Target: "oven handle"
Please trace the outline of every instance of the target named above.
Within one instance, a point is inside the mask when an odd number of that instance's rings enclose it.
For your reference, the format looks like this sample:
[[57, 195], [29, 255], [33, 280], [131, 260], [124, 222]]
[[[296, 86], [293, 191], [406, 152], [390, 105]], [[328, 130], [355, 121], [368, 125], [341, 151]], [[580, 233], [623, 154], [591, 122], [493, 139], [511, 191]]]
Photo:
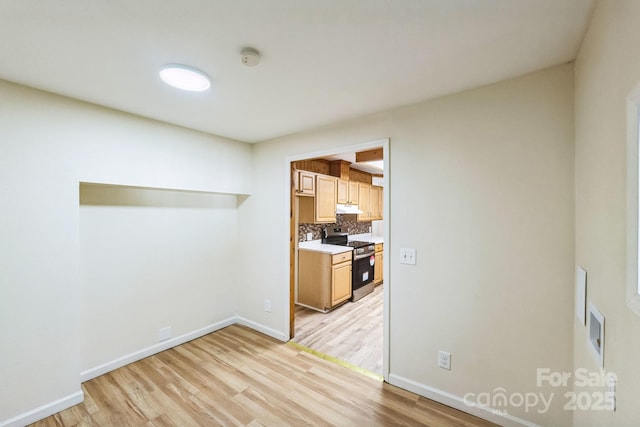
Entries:
[[363, 254], [355, 256], [354, 257], [354, 261], [360, 260], [362, 259], [372, 257], [370, 256], [374, 255], [374, 252], [370, 252], [370, 253]]

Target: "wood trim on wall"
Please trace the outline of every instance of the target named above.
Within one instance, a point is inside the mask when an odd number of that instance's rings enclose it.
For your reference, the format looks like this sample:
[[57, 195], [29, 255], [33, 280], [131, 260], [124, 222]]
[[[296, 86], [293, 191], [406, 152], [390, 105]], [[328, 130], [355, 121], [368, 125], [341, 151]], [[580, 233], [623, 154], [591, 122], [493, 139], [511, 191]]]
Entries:
[[376, 148], [378, 149], [369, 150], [356, 153], [356, 163], [362, 162], [375, 161], [383, 160], [383, 148]]
[[349, 172], [349, 180], [354, 181], [370, 184], [372, 184], [372, 175], [368, 173], [364, 172], [354, 169], [350, 169]]
[[311, 160], [305, 160], [297, 161], [292, 163], [294, 169], [300, 170], [327, 175], [331, 175], [331, 169], [329, 160], [319, 159], [313, 159]]
[[293, 338], [295, 334], [295, 258], [296, 244], [295, 240], [296, 232], [295, 204], [296, 200], [296, 176], [297, 172], [296, 167], [299, 162], [292, 162], [290, 165], [290, 242], [290, 255], [289, 278], [290, 282], [289, 291], [290, 295], [289, 300], [289, 339]]

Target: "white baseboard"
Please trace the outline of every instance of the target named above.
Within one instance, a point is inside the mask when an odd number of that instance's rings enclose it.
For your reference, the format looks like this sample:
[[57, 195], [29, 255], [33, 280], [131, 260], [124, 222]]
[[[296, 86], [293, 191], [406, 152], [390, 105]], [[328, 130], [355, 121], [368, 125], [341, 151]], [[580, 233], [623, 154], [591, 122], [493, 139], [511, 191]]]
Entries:
[[525, 420], [482, 405], [476, 404], [471, 405], [467, 404], [463, 398], [447, 392], [416, 382], [394, 374], [389, 374], [389, 383], [393, 385], [456, 409], [495, 423], [505, 427], [540, 427], [536, 424]]
[[84, 371], [80, 373], [81, 382], [85, 382], [92, 379], [121, 367], [134, 362], [195, 339], [236, 323], [237, 317], [232, 317], [210, 325], [183, 335], [163, 341], [149, 347], [137, 351], [114, 360]]
[[276, 339], [284, 342], [288, 341], [288, 337], [282, 331], [278, 331], [274, 329], [267, 327], [263, 325], [241, 317], [237, 317], [236, 322], [241, 325], [246, 326], [257, 331]]
[[0, 427], [23, 427], [45, 418], [80, 403], [84, 400], [84, 394], [82, 390], [70, 395], [34, 409], [4, 421], [0, 421]]
[[[241, 317], [234, 316], [191, 332], [156, 344], [84, 371], [79, 375], [82, 383], [126, 365], [211, 333], [228, 326], [238, 323], [281, 341], [287, 341], [288, 337], [284, 333]], [[0, 421], [0, 427], [23, 427], [80, 403], [84, 400], [84, 393], [80, 391], [71, 395], [34, 409], [4, 421]]]

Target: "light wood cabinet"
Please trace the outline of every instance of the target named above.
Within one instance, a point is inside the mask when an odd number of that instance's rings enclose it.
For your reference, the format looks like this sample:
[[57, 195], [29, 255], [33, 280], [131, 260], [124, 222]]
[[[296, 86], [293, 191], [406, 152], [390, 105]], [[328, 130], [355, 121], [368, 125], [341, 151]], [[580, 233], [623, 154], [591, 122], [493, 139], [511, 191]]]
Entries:
[[338, 264], [334, 264], [332, 267], [331, 307], [334, 307], [350, 298], [352, 291], [352, 269], [351, 260]]
[[304, 171], [298, 171], [298, 176], [297, 195], [315, 196], [315, 188], [316, 174], [310, 172]]
[[359, 203], [359, 183], [354, 181], [349, 181], [349, 196], [350, 200], [349, 204], [356, 205], [360, 204]]
[[373, 220], [382, 220], [382, 206], [383, 192], [383, 188], [378, 186], [371, 186], [370, 199], [370, 210], [371, 214], [370, 219]]
[[375, 244], [375, 250], [374, 279], [373, 281], [376, 286], [383, 283], [383, 260], [384, 259], [383, 252], [383, 244]]
[[352, 289], [351, 276], [351, 251], [333, 255], [316, 251], [299, 249], [298, 262], [298, 285], [297, 302], [306, 306], [312, 307], [322, 311], [327, 311], [348, 300], [351, 296]]
[[370, 204], [371, 194], [371, 185], [364, 183], [358, 183], [359, 189], [358, 193], [359, 195], [358, 208], [364, 213], [358, 214], [357, 219], [359, 221], [371, 221], [371, 208]]
[[348, 204], [349, 202], [349, 181], [338, 179], [337, 186], [337, 203], [340, 204]]
[[314, 177], [315, 196], [311, 197], [299, 197], [299, 223], [336, 223], [337, 178], [320, 174], [316, 174]]
[[359, 202], [358, 204], [359, 208], [363, 213], [358, 215], [357, 220], [360, 221], [364, 221], [383, 220], [382, 213], [383, 187], [370, 185], [365, 183], [358, 183], [359, 197]]
[[341, 179], [332, 176], [303, 171], [297, 171], [297, 182], [296, 195], [305, 197], [298, 198], [299, 208], [299, 223], [312, 223], [316, 224], [336, 222], [336, 204], [355, 205], [364, 213], [357, 215], [357, 221], [382, 220], [383, 187], [373, 186], [367, 183]]
[[337, 185], [338, 186], [337, 193], [337, 204], [354, 205], [358, 205], [359, 197], [359, 183], [355, 181], [351, 181], [347, 180], [339, 179]]

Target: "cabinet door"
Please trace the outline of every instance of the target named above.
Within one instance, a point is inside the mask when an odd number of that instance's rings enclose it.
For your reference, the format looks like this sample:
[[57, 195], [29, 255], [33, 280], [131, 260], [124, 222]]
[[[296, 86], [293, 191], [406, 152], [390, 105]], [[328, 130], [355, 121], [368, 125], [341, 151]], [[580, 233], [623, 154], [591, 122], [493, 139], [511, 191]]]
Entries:
[[349, 190], [349, 204], [356, 205], [360, 204], [359, 203], [359, 183], [356, 181], [350, 181], [348, 182]]
[[340, 263], [332, 266], [332, 307], [346, 300], [351, 297], [352, 288], [351, 277], [352, 279], [351, 270], [351, 261]]
[[384, 198], [383, 193], [384, 189], [381, 186], [379, 191], [378, 198], [379, 196], [378, 209], [379, 207], [378, 216], [379, 220], [382, 220], [383, 218], [383, 210], [384, 212], [383, 206], [383, 202]]
[[358, 205], [360, 210], [364, 213], [358, 215], [358, 221], [371, 221], [370, 203], [370, 199], [371, 185], [363, 183], [359, 183], [359, 192], [358, 190], [359, 198]]
[[323, 175], [317, 175], [316, 179], [315, 218], [317, 223], [330, 222], [336, 222], [336, 216], [337, 184], [337, 178]]
[[350, 199], [349, 194], [350, 182], [348, 181], [339, 179], [337, 182], [337, 204], [348, 204]]
[[370, 194], [371, 198], [370, 202], [371, 220], [378, 220], [382, 219], [381, 215], [380, 200], [380, 196], [382, 188], [378, 186], [371, 186], [371, 192]]
[[297, 191], [299, 195], [307, 195], [311, 196], [315, 195], [315, 174], [310, 172], [302, 171], [298, 171], [298, 186]]
[[383, 253], [381, 252], [376, 252], [375, 254], [374, 277], [374, 282], [376, 285], [382, 283], [383, 277]]

